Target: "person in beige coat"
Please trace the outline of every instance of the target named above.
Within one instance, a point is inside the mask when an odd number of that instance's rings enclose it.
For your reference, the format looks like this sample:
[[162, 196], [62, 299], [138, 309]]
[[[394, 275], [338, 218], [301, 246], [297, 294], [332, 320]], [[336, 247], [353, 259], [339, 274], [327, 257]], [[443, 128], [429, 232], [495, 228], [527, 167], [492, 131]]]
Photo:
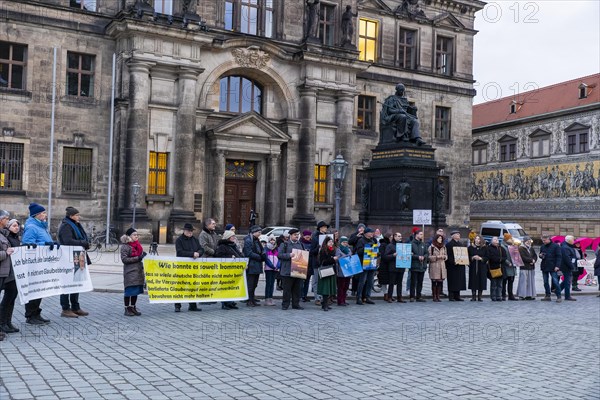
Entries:
[[441, 302], [440, 297], [443, 286], [443, 281], [447, 278], [447, 273], [445, 263], [447, 259], [447, 255], [444, 236], [440, 234], [436, 234], [432, 243], [428, 250], [429, 252], [429, 275], [432, 282], [433, 302]]

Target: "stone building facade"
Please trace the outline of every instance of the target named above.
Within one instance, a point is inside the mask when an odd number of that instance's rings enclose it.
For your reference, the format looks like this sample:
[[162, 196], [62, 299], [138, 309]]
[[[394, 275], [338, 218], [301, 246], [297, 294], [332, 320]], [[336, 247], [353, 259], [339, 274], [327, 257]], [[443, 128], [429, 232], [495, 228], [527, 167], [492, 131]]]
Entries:
[[485, 220], [507, 220], [519, 222], [529, 234], [539, 237], [542, 233], [596, 237], [600, 237], [600, 73], [527, 92], [517, 96], [504, 98], [474, 106], [473, 117], [471, 215], [472, 224], [477, 227]]
[[[443, 165], [442, 176], [447, 185], [447, 224], [460, 227], [468, 224], [470, 176], [468, 164], [473, 90], [472, 60], [475, 14], [485, 3], [473, 0], [338, 1], [226, 0], [72, 0], [6, 1], [1, 2], [0, 41], [0, 95], [2, 99], [0, 154], [3, 169], [0, 196], [7, 209], [25, 217], [29, 201], [48, 202], [53, 47], [58, 49], [52, 214], [61, 216], [66, 205], [76, 206], [90, 223], [101, 224], [110, 208], [113, 221], [122, 228], [130, 224], [135, 197], [137, 225], [157, 235], [166, 229], [171, 235], [185, 221], [214, 217], [220, 227], [229, 222], [247, 228], [250, 210], [256, 210], [260, 225], [292, 224], [309, 228], [318, 219], [333, 220], [334, 187], [329, 162], [340, 153], [349, 164], [339, 208], [343, 225], [359, 222], [360, 184], [378, 138], [379, 103], [394, 91], [395, 83], [404, 82], [409, 99], [418, 106], [423, 138], [437, 148], [436, 159]], [[114, 135], [112, 157], [110, 151], [112, 56], [116, 53]], [[109, 183], [112, 189], [111, 205], [107, 204]], [[141, 185], [136, 197], [133, 186]]]

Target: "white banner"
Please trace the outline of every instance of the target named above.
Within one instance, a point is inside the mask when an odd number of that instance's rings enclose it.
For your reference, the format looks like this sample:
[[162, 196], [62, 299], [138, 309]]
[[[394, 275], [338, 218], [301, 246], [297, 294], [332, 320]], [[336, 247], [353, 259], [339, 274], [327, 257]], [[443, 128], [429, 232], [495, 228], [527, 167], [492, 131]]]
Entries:
[[420, 209], [417, 209], [413, 210], [413, 224], [416, 225], [431, 225], [432, 214], [432, 210]]
[[92, 284], [87, 264], [85, 251], [79, 246], [61, 246], [52, 250], [47, 246], [38, 246], [34, 249], [23, 246], [15, 248], [15, 252], [11, 256], [20, 300], [21, 304], [25, 304], [31, 300], [63, 294], [86, 292], [94, 290]]

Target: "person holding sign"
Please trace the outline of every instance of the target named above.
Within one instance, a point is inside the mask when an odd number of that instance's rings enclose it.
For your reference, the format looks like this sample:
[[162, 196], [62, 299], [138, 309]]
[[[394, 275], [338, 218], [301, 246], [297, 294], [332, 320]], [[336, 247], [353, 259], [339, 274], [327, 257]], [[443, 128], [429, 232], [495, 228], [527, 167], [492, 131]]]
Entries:
[[0, 341], [3, 341], [5, 333], [14, 333], [19, 332], [19, 329], [13, 326], [11, 322], [14, 306], [14, 302], [18, 294], [11, 257], [14, 251], [8, 238], [10, 232], [6, 229], [9, 221], [9, 213], [4, 210], [0, 210], [0, 290], [4, 290], [4, 296], [0, 305]]
[[[175, 244], [176, 252], [176, 257], [188, 257], [196, 259], [203, 255], [203, 250], [198, 238], [193, 235], [195, 228], [191, 223], [184, 223], [183, 232], [177, 239]], [[188, 311], [202, 311], [195, 302], [193, 303], [188, 303]], [[181, 303], [174, 303], [174, 311], [178, 313], [181, 311]]]
[[[225, 230], [222, 236], [222, 239], [218, 241], [218, 244], [214, 256], [217, 258], [244, 258], [244, 256], [237, 246], [237, 242], [234, 230]], [[238, 309], [237, 304], [233, 301], [227, 301], [221, 303], [224, 310]]]
[[[87, 235], [83, 227], [80, 222], [81, 217], [79, 211], [75, 208], [70, 206], [66, 208], [66, 215], [61, 224], [58, 230], [58, 240], [61, 245], [80, 246], [85, 250], [90, 249], [90, 243]], [[60, 301], [62, 309], [61, 317], [74, 318], [81, 316], [86, 316], [90, 313], [81, 309], [79, 303], [79, 293], [73, 293], [69, 294], [60, 294]], [[75, 275], [78, 278], [81, 272], [77, 273], [85, 268], [76, 268]], [[86, 253], [84, 256], [87, 264], [92, 264]], [[79, 259], [73, 261], [80, 267], [79, 263]]]
[[291, 301], [292, 309], [302, 310], [304, 308], [299, 305], [301, 292], [304, 283], [304, 279], [292, 277], [291, 272], [292, 263], [294, 255], [292, 254], [294, 249], [304, 251], [308, 249], [308, 245], [305, 245], [303, 242], [299, 241], [300, 233], [298, 229], [294, 228], [289, 230], [289, 240], [284, 242], [279, 245], [277, 256], [280, 262], [280, 275], [282, 280], [283, 292], [282, 310], [288, 310]]
[[389, 273], [389, 283], [386, 301], [391, 304], [394, 300], [393, 294], [394, 290], [394, 286], [396, 286], [397, 302], [402, 303], [407, 303], [402, 298], [402, 285], [405, 268], [397, 268], [396, 261], [398, 255], [397, 250], [397, 244], [402, 244], [402, 234], [399, 232], [394, 233], [390, 244], [386, 246], [381, 258], [381, 263], [380, 268], [386, 268]]
[[[460, 290], [466, 290], [466, 286], [465, 265], [468, 265], [468, 258], [465, 260], [457, 259], [456, 255], [466, 252], [466, 246], [460, 242], [461, 236], [459, 230], [454, 230], [450, 232], [451, 240], [446, 244], [447, 258], [446, 263], [449, 297], [449, 301], [464, 301], [460, 296]], [[463, 251], [459, 251], [461, 247]]]
[[475, 235], [471, 241], [471, 244], [468, 248], [468, 252], [470, 264], [469, 273], [469, 280], [468, 287], [472, 293], [471, 301], [482, 301], [482, 292], [487, 289], [488, 257], [488, 249], [483, 239], [479, 235]]
[[429, 276], [432, 283], [433, 301], [436, 302], [441, 302], [440, 298], [441, 292], [442, 294], [443, 283], [447, 276], [447, 272], [445, 263], [448, 258], [445, 245], [445, 239], [443, 235], [438, 232], [433, 239], [428, 251], [430, 264], [429, 271]]
[[137, 310], [136, 305], [138, 295], [143, 293], [143, 287], [145, 278], [142, 260], [147, 254], [143, 249], [138, 240], [139, 236], [135, 229], [131, 226], [121, 238], [122, 245], [120, 252], [121, 259], [123, 263], [124, 303], [125, 309], [124, 316], [140, 316], [141, 312]]
[[[339, 258], [336, 254], [336, 250], [332, 236], [327, 236], [324, 240], [319, 253], [319, 276], [317, 292], [322, 296], [322, 309], [326, 311], [330, 310], [329, 301], [330, 296], [336, 295], [337, 291], [336, 278], [336, 273], [335, 273], [337, 261]], [[324, 271], [331, 271], [332, 268], [334, 271], [330, 274]]]
[[414, 238], [411, 244], [412, 253], [411, 272], [410, 302], [426, 302], [426, 300], [422, 298], [422, 290], [424, 275], [427, 269], [428, 261], [428, 252], [427, 247], [423, 241], [424, 235], [423, 230], [419, 230], [414, 233]]
[[[359, 274], [359, 279], [356, 296], [356, 304], [360, 305], [367, 304], [375, 304], [370, 297], [376, 270], [376, 269], [366, 269], [361, 273]], [[359, 257], [364, 270], [365, 247], [371, 248], [378, 243], [374, 237], [374, 230], [371, 228], [365, 228], [363, 237], [358, 240], [356, 247], [356, 253]]]
[[315, 305], [321, 305], [321, 297], [318, 293], [317, 289], [319, 276], [318, 271], [319, 265], [318, 256], [321, 245], [319, 240], [320, 236], [325, 235], [330, 226], [324, 221], [322, 220], [317, 222], [317, 230], [312, 234], [311, 239], [311, 243], [309, 253], [309, 268], [312, 268], [313, 272], [311, 283], [315, 299]]
[[[47, 214], [46, 209], [42, 206], [36, 203], [30, 203], [29, 208], [30, 215], [25, 224], [24, 233], [22, 239], [22, 245], [26, 245], [30, 244], [43, 246], [46, 245], [54, 246], [53, 239], [48, 231]], [[26, 322], [33, 325], [50, 323], [50, 320], [46, 319], [41, 316], [42, 309], [40, 307], [42, 298], [32, 300], [25, 304], [25, 312]]]
[[[0, 304], [0, 332], [9, 333], [18, 333], [20, 330], [12, 324], [12, 317], [14, 309], [15, 301], [18, 295], [18, 291], [12, 264], [9, 256], [10, 268], [8, 275], [4, 278], [0, 277], [0, 290], [4, 290], [4, 295]], [[12, 254], [12, 248], [20, 246], [20, 240], [18, 235], [20, 231], [20, 227], [19, 222], [15, 219], [11, 219], [0, 233], [8, 240], [10, 247], [5, 250], [10, 257], [9, 250]], [[0, 217], [0, 226], [8, 216], [8, 212], [4, 211], [0, 211], [0, 215], [4, 215], [4, 217]], [[1, 264], [7, 261], [0, 261]]]
[[[351, 277], [345, 277], [342, 272], [340, 267], [337, 274], [337, 293], [336, 300], [338, 306], [346, 306], [350, 305], [346, 302], [347, 292], [349, 288]], [[338, 260], [345, 257], [352, 257], [352, 250], [350, 249], [348, 237], [342, 236], [340, 239], [340, 244], [336, 251], [336, 255], [338, 258]]]

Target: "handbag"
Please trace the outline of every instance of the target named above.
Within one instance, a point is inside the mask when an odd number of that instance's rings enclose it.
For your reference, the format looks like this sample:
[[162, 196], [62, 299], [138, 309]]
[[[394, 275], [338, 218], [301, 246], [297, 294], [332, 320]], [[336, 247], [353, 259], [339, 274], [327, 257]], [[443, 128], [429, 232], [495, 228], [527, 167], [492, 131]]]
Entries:
[[502, 277], [502, 269], [500, 268], [495, 268], [497, 269], [492, 269], [488, 270], [490, 271], [491, 278], [493, 279]]
[[335, 275], [335, 272], [334, 265], [324, 265], [319, 267], [319, 277], [322, 278]]

